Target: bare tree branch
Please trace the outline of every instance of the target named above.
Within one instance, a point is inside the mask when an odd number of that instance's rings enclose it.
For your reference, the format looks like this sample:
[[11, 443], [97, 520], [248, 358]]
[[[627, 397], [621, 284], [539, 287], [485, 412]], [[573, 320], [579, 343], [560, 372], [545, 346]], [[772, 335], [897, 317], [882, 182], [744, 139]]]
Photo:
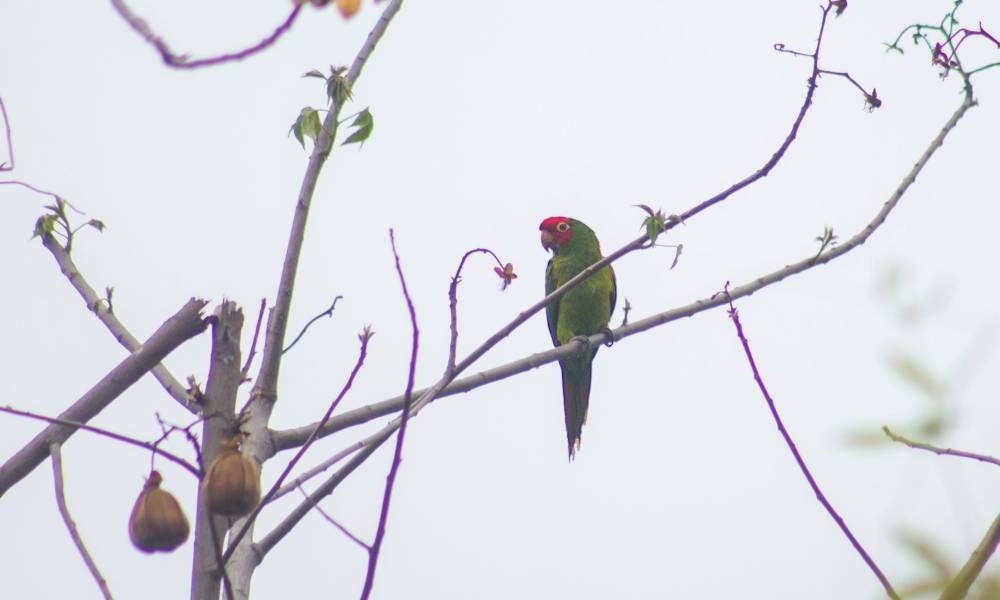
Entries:
[[262, 298], [251, 344], [246, 361], [241, 370], [241, 379], [245, 382], [254, 358], [256, 354], [257, 342], [258, 342], [260, 330], [266, 308], [266, 299]]
[[882, 571], [854, 535], [842, 517], [828, 500], [816, 481], [785, 426], [777, 410], [776, 405], [767, 388], [757, 366], [737, 311], [727, 290], [723, 295], [727, 298], [730, 317], [734, 324], [738, 338], [742, 346], [754, 378], [766, 402], [778, 429], [801, 471], [818, 500], [848, 539], [852, 546], [875, 575], [891, 600], [900, 600], [900, 597]]
[[107, 583], [87, 549], [78, 531], [75, 523], [71, 516], [65, 499], [60, 444], [54, 442], [50, 447], [55, 489], [55, 495], [59, 511], [72, 539], [88, 569], [95, 580], [105, 600], [111, 600], [112, 596]]
[[161, 456], [184, 468], [195, 477], [200, 479], [201, 473], [199, 468], [182, 458], [158, 447], [158, 442], [147, 442], [126, 436], [101, 428], [74, 421], [50, 417], [27, 411], [20, 410], [8, 407], [0, 407], [0, 412], [26, 417], [46, 422], [84, 430], [148, 450], [153, 454]]
[[[370, 546], [351, 532], [344, 526], [337, 521], [326, 512], [318, 504], [314, 504], [313, 507], [321, 516], [340, 531], [352, 541], [368, 551], [370, 551]], [[309, 495], [301, 486], [297, 486], [297, 488], [308, 501], [309, 499]]]
[[162, 38], [155, 34], [144, 20], [133, 13], [123, 0], [111, 0], [112, 5], [117, 13], [126, 21], [131, 28], [158, 51], [164, 63], [171, 67], [185, 69], [191, 69], [241, 60], [259, 52], [274, 44], [293, 25], [304, 4], [296, 1], [289, 16], [268, 36], [257, 43], [240, 51], [207, 58], [193, 60], [186, 54], [176, 54], [172, 52]]
[[328, 308], [311, 319], [305, 324], [299, 334], [295, 338], [282, 352], [283, 354], [288, 352], [302, 337], [313, 323], [324, 316], [328, 317], [332, 317], [336, 304], [342, 297], [341, 295], [337, 295], [333, 300], [332, 304]]
[[[374, 540], [369, 549], [369, 557], [366, 575], [360, 600], [367, 600], [370, 596], [374, 583], [374, 579], [381, 547], [385, 534], [386, 526], [394, 484], [402, 459], [402, 450], [411, 408], [412, 395], [419, 344], [419, 333], [414, 306], [408, 291], [394, 239], [394, 231], [390, 229], [390, 238], [396, 269], [410, 318], [412, 333], [412, 337], [409, 370], [404, 395], [404, 404], [400, 420], [392, 462], [386, 480], [381, 509]], [[449, 361], [447, 371], [454, 367], [453, 361]], [[453, 281], [457, 283], [457, 274]]]
[[0, 97], [0, 116], [3, 120], [6, 144], [9, 161], [0, 162], [0, 171], [13, 171], [15, 164], [11, 129], [8, 116], [2, 97]]
[[892, 441], [905, 445], [911, 448], [925, 450], [940, 455], [947, 455], [973, 459], [975, 460], [1000, 466], [1000, 460], [992, 456], [980, 454], [948, 448], [942, 448], [929, 444], [914, 441], [891, 431], [888, 426], [883, 426], [882, 430]]
[[[61, 420], [85, 423], [96, 415], [177, 347], [187, 340], [203, 331], [206, 325], [200, 312], [206, 303], [202, 300], [191, 299], [173, 316], [164, 323], [137, 351], [125, 359], [71, 406], [58, 416]], [[5, 463], [0, 468], [0, 496], [26, 476], [48, 456], [50, 444], [65, 442], [76, 431], [76, 427], [54, 424], [47, 427]]]
[[969, 590], [1000, 543], [1000, 514], [992, 523], [986, 534], [963, 567], [943, 591], [938, 600], [961, 600], [966, 597]]
[[[118, 342], [130, 352], [134, 354], [142, 345], [130, 332], [97, 294], [77, 268], [69, 253], [58, 242], [53, 236], [45, 234], [41, 237], [43, 245], [53, 255], [63, 274], [82, 297], [87, 307], [113, 335]], [[201, 410], [197, 403], [182, 384], [161, 364], [156, 364], [152, 370], [152, 374], [166, 391], [183, 406], [195, 415]]]

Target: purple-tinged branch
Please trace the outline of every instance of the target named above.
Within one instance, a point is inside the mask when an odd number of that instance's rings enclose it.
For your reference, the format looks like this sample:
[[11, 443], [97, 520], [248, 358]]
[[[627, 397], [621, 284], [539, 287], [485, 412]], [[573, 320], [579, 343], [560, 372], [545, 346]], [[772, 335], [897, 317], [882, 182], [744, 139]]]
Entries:
[[765, 399], [778, 429], [802, 472], [816, 496], [818, 500], [834, 520], [855, 549], [875, 575], [885, 589], [888, 596], [894, 600], [900, 600], [899, 596], [895, 591], [888, 580], [848, 527], [846, 523], [825, 496], [810, 471], [787, 430], [776, 408], [775, 402], [768, 391], [757, 366], [739, 318], [738, 312], [732, 302], [732, 298], [728, 297], [728, 283], [726, 293], [729, 309], [728, 313], [734, 324], [738, 336], [758, 387]]
[[200, 479], [201, 473], [199, 468], [182, 458], [167, 451], [161, 449], [154, 443], [143, 441], [105, 429], [70, 420], [51, 417], [27, 411], [16, 409], [9, 406], [0, 406], [0, 412], [33, 419], [56, 425], [61, 425], [87, 431], [147, 450], [181, 466], [195, 477]]
[[242, 527], [235, 536], [232, 536], [227, 550], [223, 557], [223, 564], [228, 562], [241, 540], [253, 524], [264, 505], [271, 501], [285, 480], [305, 453], [317, 438], [317, 433], [330, 417], [343, 398], [351, 388], [356, 377], [364, 363], [367, 353], [368, 343], [374, 334], [367, 326], [358, 337], [360, 342], [360, 348], [358, 357], [346, 382], [337, 396], [331, 403], [313, 431], [286, 466], [277, 479], [252, 512], [247, 516]]
[[1000, 460], [992, 456], [959, 450], [948, 448], [943, 448], [929, 444], [911, 440], [890, 430], [888, 426], [883, 426], [882, 429], [886, 436], [894, 442], [900, 443], [911, 448], [928, 451], [940, 455], [944, 455], [967, 458], [995, 465], [1000, 466]]
[[13, 149], [11, 129], [8, 116], [2, 97], [0, 97], [0, 116], [3, 120], [6, 144], [9, 161], [0, 162], [0, 171], [13, 171], [15, 164], [14, 153]]
[[295, 486], [312, 506], [324, 519], [334, 526], [353, 542], [370, 552], [370, 546], [351, 532], [331, 516], [318, 504], [312, 503], [307, 492], [300, 485]]
[[387, 476], [380, 514], [374, 540], [369, 550], [369, 557], [365, 580], [360, 600], [368, 600], [372, 590], [380, 551], [385, 534], [386, 526], [394, 484], [402, 459], [402, 450], [410, 414], [419, 344], [419, 329], [417, 323], [415, 309], [406, 284], [395, 242], [393, 230], [389, 229], [390, 239], [396, 269], [410, 318], [412, 333], [412, 339], [409, 368], [404, 396], [404, 404], [397, 436], [392, 462]]
[[146, 21], [139, 17], [127, 6], [123, 0], [111, 0], [112, 7], [126, 23], [148, 43], [154, 47], [160, 55], [164, 63], [170, 67], [182, 69], [193, 69], [201, 67], [222, 64], [227, 62], [243, 60], [273, 45], [292, 25], [301, 11], [303, 5], [296, 2], [289, 16], [269, 35], [257, 43], [241, 50], [234, 52], [206, 58], [192, 60], [187, 54], [176, 54], [170, 50], [168, 46], [161, 37], [154, 33]]

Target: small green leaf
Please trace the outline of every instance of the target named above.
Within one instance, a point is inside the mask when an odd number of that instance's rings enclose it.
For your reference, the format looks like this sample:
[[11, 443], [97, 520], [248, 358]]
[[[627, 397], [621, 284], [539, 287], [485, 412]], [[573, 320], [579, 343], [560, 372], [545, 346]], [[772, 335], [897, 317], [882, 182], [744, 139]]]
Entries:
[[311, 77], [326, 80], [326, 76], [320, 71], [315, 69], [304, 74], [303, 74], [302, 78], [307, 78]]
[[327, 95], [330, 102], [342, 105], [343, 103], [352, 98], [352, 93], [350, 84], [343, 75], [346, 70], [345, 66], [335, 69], [331, 68], [331, 74], [327, 81]]
[[90, 226], [96, 229], [102, 233], [106, 227], [106, 226], [103, 222], [97, 219], [91, 219], [86, 225]]
[[373, 115], [368, 107], [358, 114], [350, 126], [358, 128], [341, 144], [346, 145], [355, 143], [359, 143], [363, 144], [370, 136], [373, 130], [374, 124]]
[[317, 138], [322, 128], [318, 111], [310, 107], [304, 107], [299, 116], [290, 128], [289, 133], [294, 135], [304, 148], [304, 139], [308, 137], [314, 140]]
[[32, 238], [50, 234], [53, 232], [57, 217], [52, 214], [47, 215], [43, 215], [36, 220], [34, 231]]

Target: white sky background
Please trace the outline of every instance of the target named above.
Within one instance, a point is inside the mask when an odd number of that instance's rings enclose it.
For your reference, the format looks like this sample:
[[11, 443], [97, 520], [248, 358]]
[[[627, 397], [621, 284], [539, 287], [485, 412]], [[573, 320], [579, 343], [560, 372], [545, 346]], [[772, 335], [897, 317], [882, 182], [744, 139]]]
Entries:
[[[562, 213], [590, 223], [608, 252], [638, 235], [641, 202], [679, 213], [760, 167], [783, 139], [804, 95], [809, 62], [772, 51], [775, 41], [808, 52], [819, 26], [818, 2], [782, 0], [765, 3], [408, 2], [393, 22], [362, 76], [346, 115], [371, 104], [377, 124], [367, 145], [335, 150], [316, 191], [291, 317], [291, 333], [342, 293], [334, 318], [321, 320], [284, 362], [274, 428], [317, 420], [344, 380], [357, 354], [356, 332], [371, 323], [377, 334], [345, 410], [396, 395], [405, 385], [410, 332], [386, 233], [393, 226], [422, 330], [418, 386], [438, 378], [447, 355], [447, 282], [464, 250], [485, 245], [515, 265], [519, 278], [505, 294], [485, 257], [470, 260], [460, 290], [461, 354], [541, 297], [546, 256], [538, 242], [538, 222]], [[380, 598], [878, 598], [878, 583], [815, 499], [772, 423], [724, 310], [715, 310], [623, 341], [595, 361], [590, 417], [576, 462], [567, 465], [558, 369], [554, 365], [434, 404], [410, 428], [374, 595]], [[273, 298], [306, 154], [286, 133], [302, 106], [323, 104], [322, 85], [301, 73], [349, 63], [384, 5], [366, 3], [356, 19], [310, 9], [275, 47], [245, 62], [190, 72], [170, 70], [103, 2], [11, 3], [0, 10], [0, 89], [14, 128], [17, 179], [57, 192], [109, 227], [105, 233], [81, 232], [73, 256], [93, 287], [115, 286], [115, 313], [142, 340], [191, 296], [238, 301], [246, 311], [245, 353], [261, 297]], [[892, 349], [905, 349], [946, 378], [995, 345], [1000, 314], [996, 306], [997, 138], [1000, 128], [1000, 70], [977, 78], [979, 100], [882, 228], [856, 252], [737, 302], [752, 348], [786, 424], [829, 498], [895, 585], [922, 571], [893, 536], [902, 527], [929, 534], [960, 564], [997, 514], [997, 468], [896, 447], [857, 450], [843, 443], [849, 430], [912, 424], [928, 405], [887, 366]], [[937, 22], [950, 1], [855, 2], [828, 26], [823, 66], [849, 72], [886, 102], [872, 115], [846, 80], [824, 77], [796, 143], [771, 176], [670, 233], [686, 250], [673, 271], [671, 249], [639, 253], [618, 262], [619, 308], [627, 296], [635, 319], [702, 298], [812, 254], [825, 224], [847, 239], [873, 216], [960, 101], [958, 80], [940, 81], [923, 50], [888, 56], [881, 45], [910, 22]], [[49, 198], [1, 187], [0, 272], [4, 285], [3, 404], [56, 415], [126, 355], [77, 297], [30, 230]], [[88, 545], [118, 598], [178, 598], [188, 595], [191, 543], [172, 555], [142, 556], [127, 541], [127, 517], [149, 466], [147, 453], [80, 432], [64, 448], [68, 501]], [[4, 597], [99, 597], [56, 512], [48, 462], [0, 500]], [[314, 513], [269, 555], [253, 579], [253, 598], [358, 596], [366, 555]], [[175, 49], [201, 56], [239, 48], [269, 32], [287, 14], [287, 3], [146, 2], [132, 4]], [[995, 454], [1000, 355], [993, 351], [961, 389], [944, 445]], [[359, 535], [371, 539], [390, 455], [389, 444], [322, 505]], [[189, 416], [147, 376], [93, 422], [147, 440], [159, 434], [153, 412], [183, 423]], [[947, 300], [919, 323], [902, 324], [877, 284], [893, 266], [902, 271], [901, 297], [912, 302], [939, 288]], [[551, 346], [540, 314], [482, 359], [478, 371]], [[176, 376], [206, 378], [210, 338], [203, 334], [165, 361]], [[0, 456], [9, 457], [41, 428], [38, 423], [0, 415]], [[193, 520], [196, 486], [187, 474], [160, 460], [166, 483]], [[381, 420], [319, 442], [301, 464], [309, 467], [386, 421]], [[964, 23], [1000, 31], [1000, 4], [977, 0], [963, 6]], [[262, 513], [257, 535], [267, 532], [299, 498], [294, 495]], [[287, 454], [265, 467], [264, 486], [274, 481]], [[190, 452], [180, 438], [170, 449]]]

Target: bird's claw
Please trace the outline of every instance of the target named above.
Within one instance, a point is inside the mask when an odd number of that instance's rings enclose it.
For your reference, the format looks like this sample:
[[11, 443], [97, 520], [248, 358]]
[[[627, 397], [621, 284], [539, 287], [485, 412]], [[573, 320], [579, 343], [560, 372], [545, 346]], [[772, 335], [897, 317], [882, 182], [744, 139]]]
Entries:
[[615, 342], [614, 334], [610, 328], [606, 326], [600, 331], [608, 337], [607, 341], [603, 344], [607, 347], [611, 347]]
[[571, 338], [567, 343], [571, 343], [578, 342], [581, 346], [579, 352], [581, 355], [591, 348], [590, 340], [588, 336], [578, 335]]

